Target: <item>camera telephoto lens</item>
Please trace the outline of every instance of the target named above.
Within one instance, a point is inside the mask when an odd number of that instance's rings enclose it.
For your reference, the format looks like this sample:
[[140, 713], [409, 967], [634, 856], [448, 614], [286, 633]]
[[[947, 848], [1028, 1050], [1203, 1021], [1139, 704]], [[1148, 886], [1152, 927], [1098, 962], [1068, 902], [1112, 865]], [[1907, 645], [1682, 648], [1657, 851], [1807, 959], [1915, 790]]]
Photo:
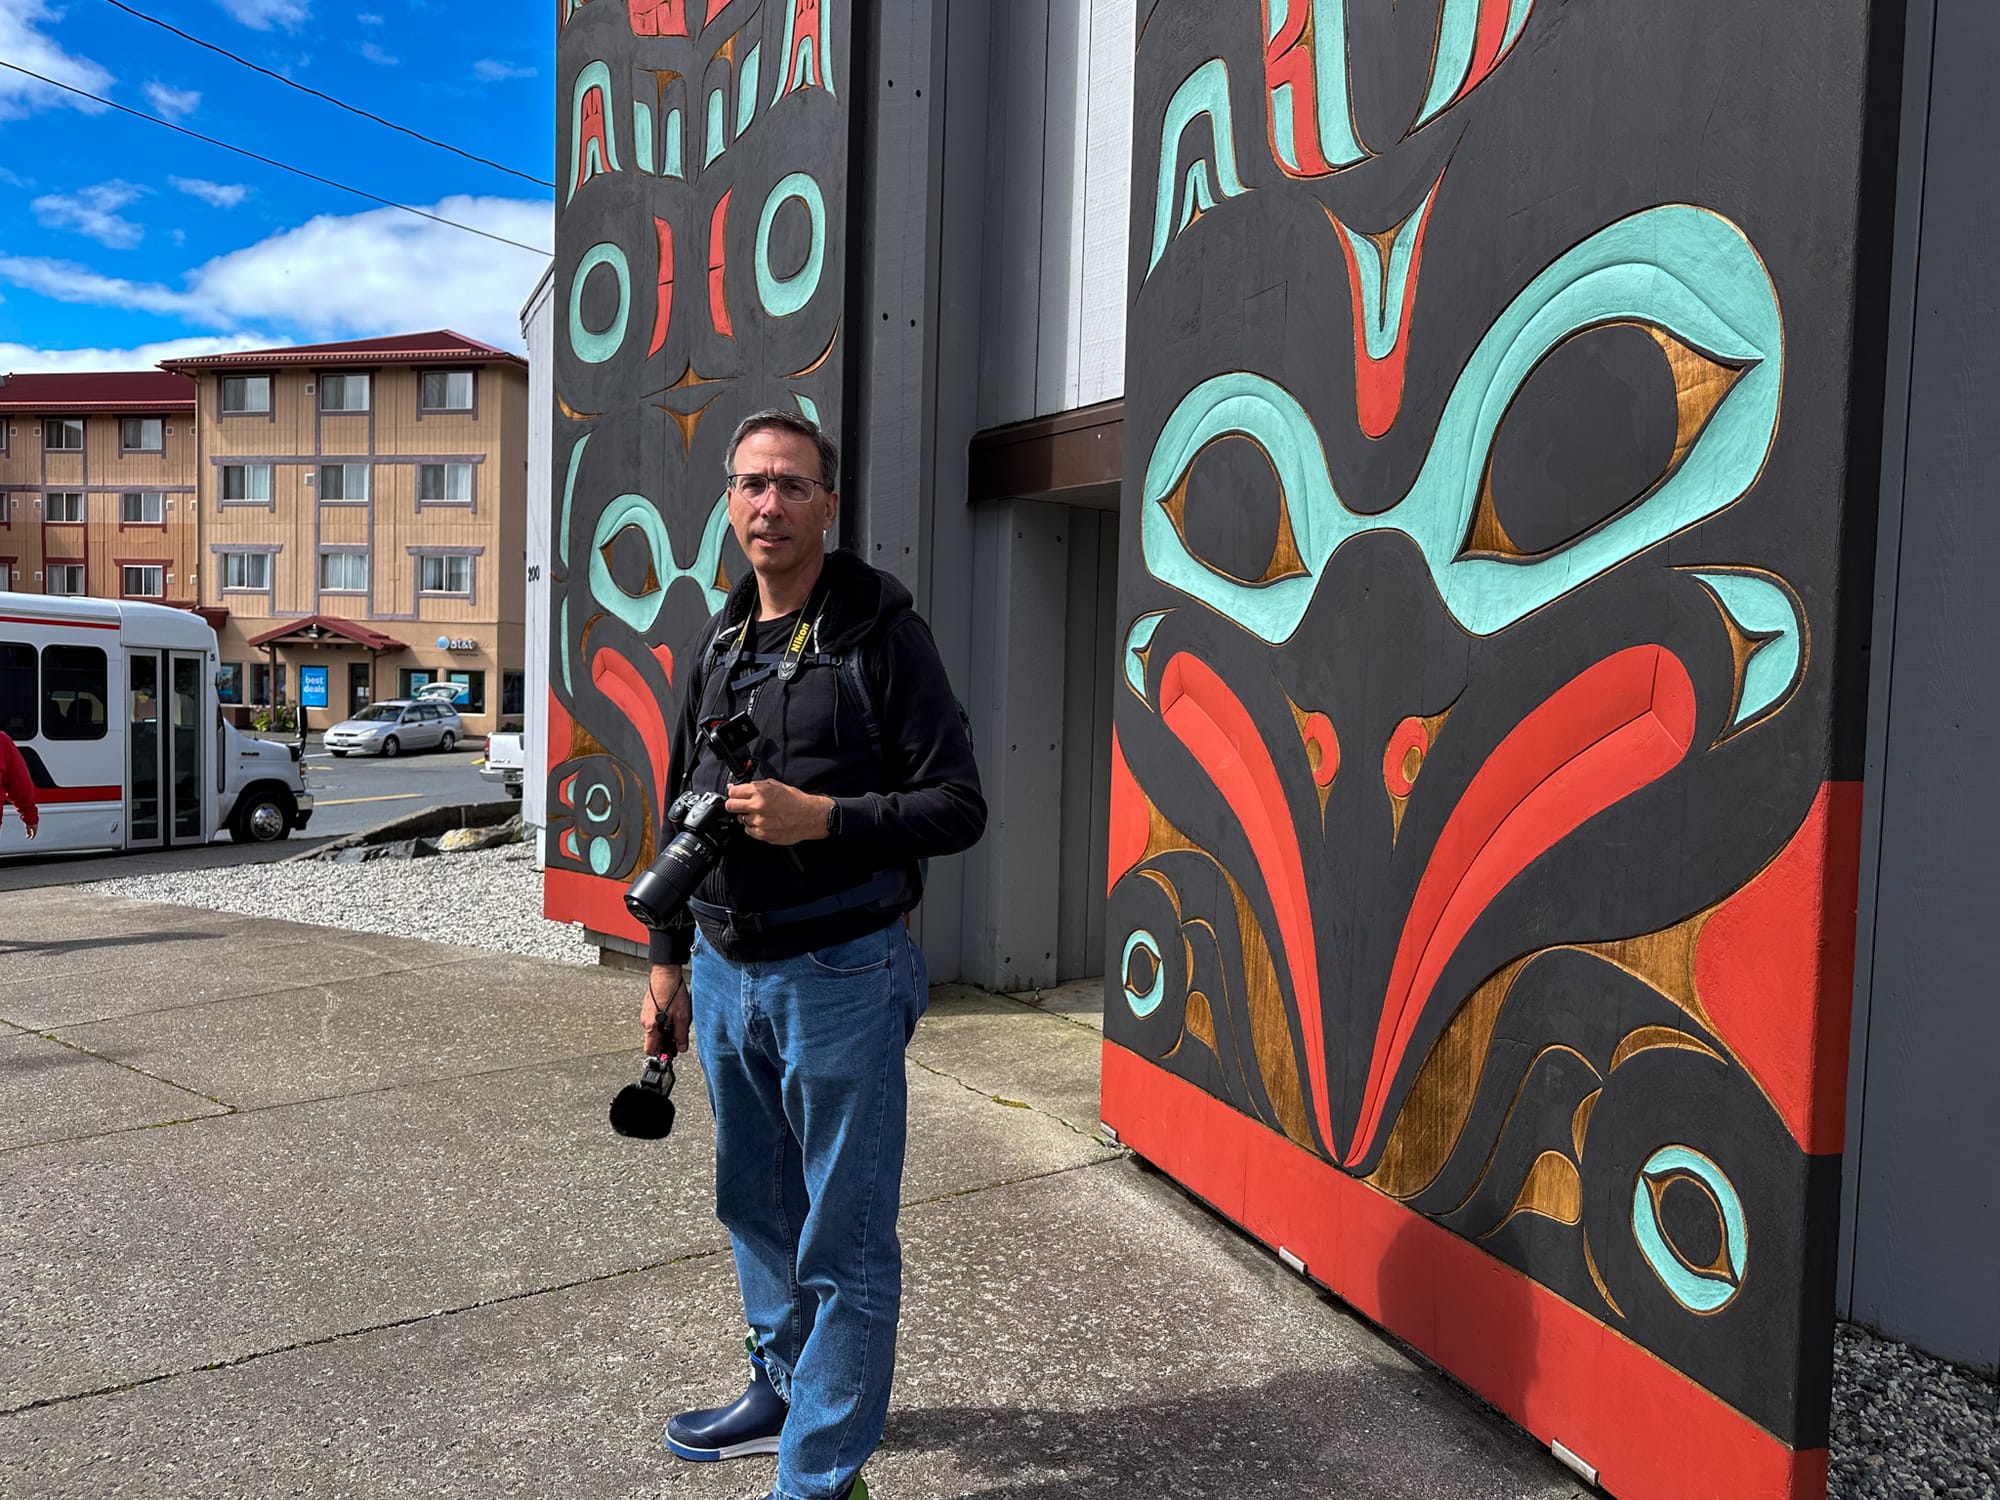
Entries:
[[632, 884], [625, 896], [626, 909], [640, 922], [654, 928], [665, 927], [679, 914], [720, 859], [724, 839], [737, 826], [725, 808], [726, 797], [715, 793], [685, 793], [669, 810], [669, 818], [681, 828], [657, 860]]

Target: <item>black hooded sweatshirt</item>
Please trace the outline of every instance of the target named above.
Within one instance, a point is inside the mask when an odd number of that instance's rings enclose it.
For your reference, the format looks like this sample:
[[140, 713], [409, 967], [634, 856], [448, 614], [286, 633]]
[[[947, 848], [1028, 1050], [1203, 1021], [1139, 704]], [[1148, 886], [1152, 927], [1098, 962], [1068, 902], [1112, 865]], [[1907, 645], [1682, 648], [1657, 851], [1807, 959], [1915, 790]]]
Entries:
[[[673, 733], [667, 803], [686, 790], [723, 791], [729, 779], [714, 755], [697, 741], [698, 728], [748, 708], [760, 732], [757, 776], [836, 800], [838, 833], [789, 847], [797, 856], [739, 833], [727, 841], [721, 861], [696, 894], [700, 901], [744, 913], [780, 912], [854, 889], [886, 871], [904, 871], [901, 890], [865, 907], [763, 928], [701, 919], [702, 932], [722, 955], [738, 962], [774, 961], [861, 936], [911, 909], [922, 895], [917, 861], [963, 851], [981, 837], [987, 816], [969, 735], [931, 634], [901, 582], [846, 550], [826, 556], [818, 633], [788, 686], [774, 671], [799, 617], [756, 623], [728, 684], [720, 670], [744, 620], [759, 608], [756, 577], [745, 572], [690, 654]], [[684, 911], [670, 927], [651, 930], [648, 955], [652, 963], [686, 963], [696, 919]], [[877, 751], [849, 676], [833, 660], [859, 648], [879, 740]], [[665, 826], [661, 848], [677, 830]]]

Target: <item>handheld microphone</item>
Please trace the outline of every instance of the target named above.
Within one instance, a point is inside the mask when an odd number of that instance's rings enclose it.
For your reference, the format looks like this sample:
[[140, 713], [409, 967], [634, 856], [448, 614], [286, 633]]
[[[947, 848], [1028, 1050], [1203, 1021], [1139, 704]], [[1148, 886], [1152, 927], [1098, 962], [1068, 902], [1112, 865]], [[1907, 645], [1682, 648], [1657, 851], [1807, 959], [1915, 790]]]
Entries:
[[671, 1056], [664, 1054], [646, 1057], [639, 1080], [622, 1088], [613, 1099], [609, 1111], [609, 1120], [614, 1133], [634, 1139], [657, 1140], [666, 1138], [671, 1132], [675, 1117], [675, 1108], [671, 1095], [675, 1080]]

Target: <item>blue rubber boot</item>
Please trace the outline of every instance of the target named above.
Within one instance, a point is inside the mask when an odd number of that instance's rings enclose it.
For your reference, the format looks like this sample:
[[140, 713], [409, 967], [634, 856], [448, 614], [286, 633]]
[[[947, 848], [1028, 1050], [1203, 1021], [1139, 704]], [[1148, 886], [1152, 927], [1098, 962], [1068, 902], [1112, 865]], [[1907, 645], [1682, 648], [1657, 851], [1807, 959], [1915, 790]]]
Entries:
[[750, 1355], [751, 1379], [742, 1396], [726, 1406], [688, 1411], [671, 1418], [666, 1427], [665, 1446], [679, 1458], [699, 1462], [713, 1462], [757, 1455], [775, 1455], [779, 1450], [780, 1436], [788, 1407], [770, 1383], [763, 1359], [753, 1351]]

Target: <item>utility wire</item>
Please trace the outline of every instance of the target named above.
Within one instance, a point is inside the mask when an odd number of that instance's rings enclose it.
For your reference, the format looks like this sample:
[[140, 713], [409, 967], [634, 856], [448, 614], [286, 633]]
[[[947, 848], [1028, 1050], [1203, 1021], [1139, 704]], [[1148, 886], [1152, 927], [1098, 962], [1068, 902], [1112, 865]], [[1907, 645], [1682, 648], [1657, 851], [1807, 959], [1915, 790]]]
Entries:
[[554, 183], [470, 152], [354, 106], [337, 97], [307, 86], [124, 3], [120, 0], [104, 0], [112, 7], [228, 59], [242, 66], [353, 114], [433, 146], [540, 186], [554, 188]]
[[53, 79], [1, 58], [0, 66], [66, 92], [219, 148], [390, 208], [427, 220], [514, 247], [545, 258], [553, 255], [552, 251], [520, 242], [386, 198], [209, 136]]

